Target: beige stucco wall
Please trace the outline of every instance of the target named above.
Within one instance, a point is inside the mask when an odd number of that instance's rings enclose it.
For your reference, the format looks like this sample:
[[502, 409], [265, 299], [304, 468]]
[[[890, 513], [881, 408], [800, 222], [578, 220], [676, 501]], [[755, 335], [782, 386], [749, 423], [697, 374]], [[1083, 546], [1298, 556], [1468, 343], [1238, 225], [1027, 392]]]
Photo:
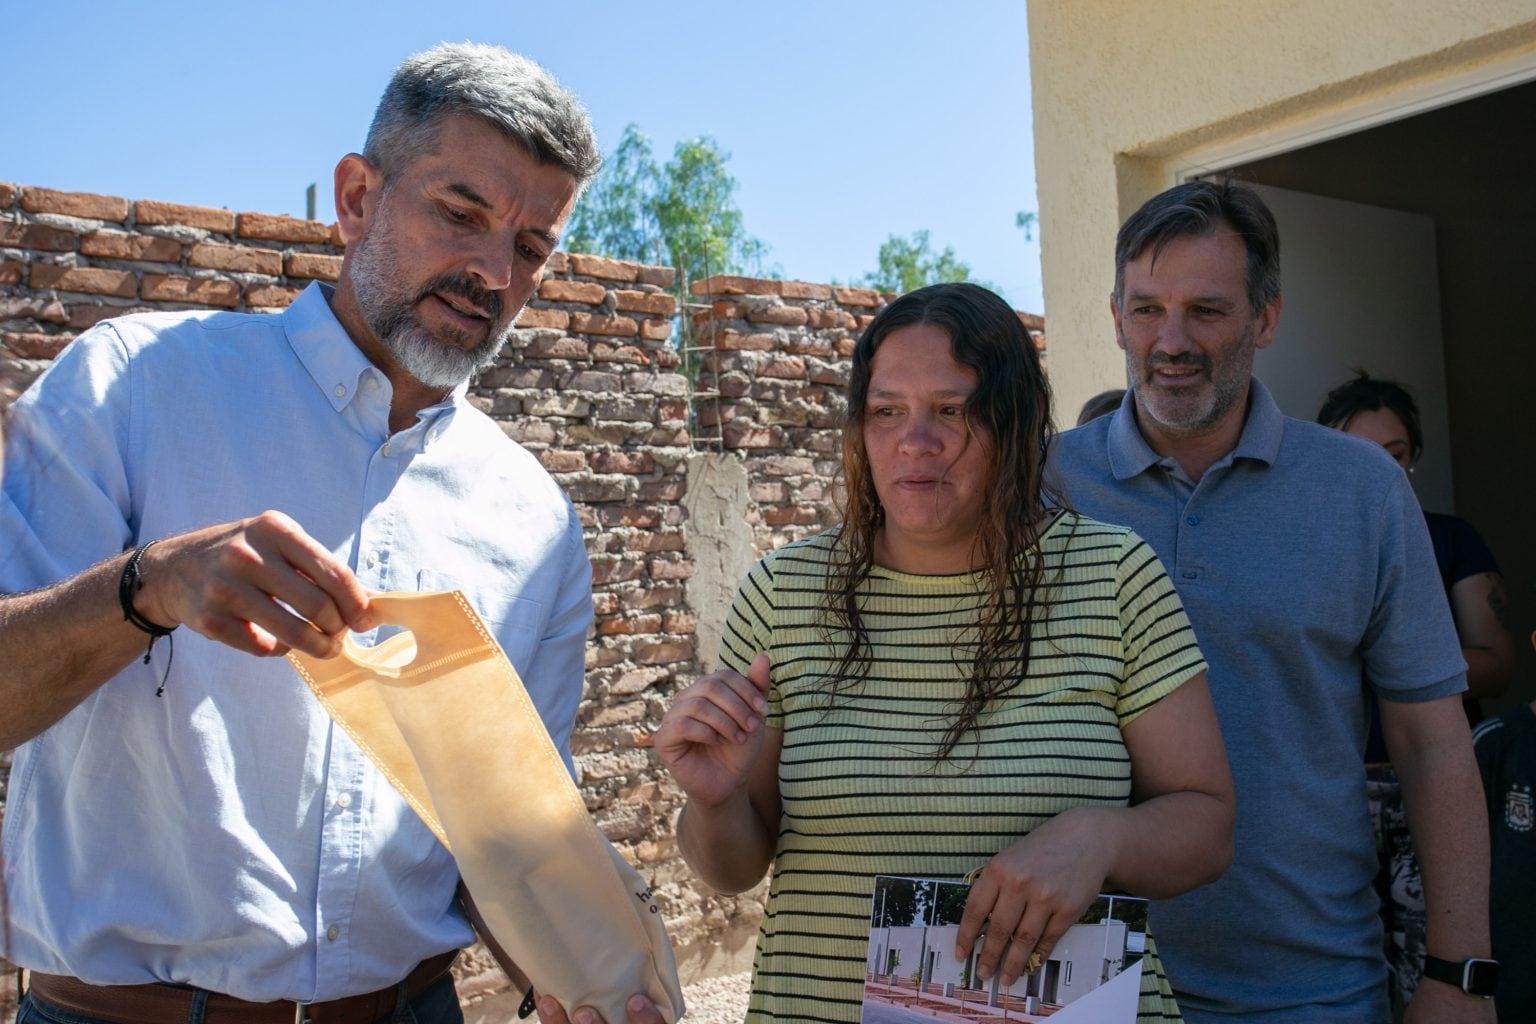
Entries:
[[1525, 55], [1536, 64], [1536, 6], [1529, 0], [1198, 0], [1029, 0], [1029, 32], [1044, 288], [1051, 323], [1052, 377], [1063, 419], [1069, 426], [1081, 402], [1096, 391], [1123, 383], [1123, 364], [1107, 312], [1114, 236], [1120, 221], [1148, 197], [1171, 183], [1172, 166], [1194, 152], [1292, 124], [1300, 129], [1339, 112]]

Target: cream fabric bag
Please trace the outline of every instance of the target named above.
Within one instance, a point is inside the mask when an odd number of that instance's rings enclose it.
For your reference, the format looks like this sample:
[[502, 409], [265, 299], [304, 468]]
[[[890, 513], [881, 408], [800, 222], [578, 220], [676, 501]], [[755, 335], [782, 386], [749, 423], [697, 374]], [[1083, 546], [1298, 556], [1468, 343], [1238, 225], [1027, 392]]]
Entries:
[[682, 1015], [683, 1003], [672, 952], [657, 905], [637, 872], [598, 832], [514, 668], [460, 592], [382, 594], [371, 602], [383, 620], [408, 629], [371, 648], [360, 647], [348, 632], [341, 656], [323, 661], [294, 652], [288, 657], [332, 718], [359, 745], [454, 856], [491, 948], [499, 947], [540, 993], [555, 996], [570, 1014], [579, 1004], [595, 1007], [609, 1024], [626, 1024], [625, 1002], [633, 993], [647, 993], [670, 1023]]

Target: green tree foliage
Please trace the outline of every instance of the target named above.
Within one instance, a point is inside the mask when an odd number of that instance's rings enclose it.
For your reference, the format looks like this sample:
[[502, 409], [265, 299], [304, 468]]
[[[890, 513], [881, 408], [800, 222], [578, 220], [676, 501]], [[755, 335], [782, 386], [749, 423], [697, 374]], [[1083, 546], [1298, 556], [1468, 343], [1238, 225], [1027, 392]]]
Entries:
[[655, 214], [655, 194], [660, 176], [649, 142], [633, 123], [626, 127], [618, 146], [605, 162], [598, 176], [580, 200], [571, 218], [565, 238], [565, 247], [570, 251], [654, 264], [664, 262], [663, 245]]
[[1033, 241], [1035, 230], [1038, 224], [1037, 212], [1031, 211], [1019, 211], [1016, 216], [1016, 226], [1025, 232], [1026, 241]]
[[689, 283], [713, 274], [759, 272], [768, 247], [745, 231], [742, 215], [734, 200], [738, 182], [725, 170], [729, 157], [710, 136], [702, 136], [677, 143], [671, 161], [658, 166], [647, 137], [631, 123], [571, 218], [566, 237], [566, 249], [634, 261], [670, 265], [677, 271], [676, 292], [686, 298]]
[[970, 266], [956, 258], [953, 248], [947, 247], [941, 252], [935, 252], [931, 246], [929, 230], [919, 230], [906, 237], [892, 235], [881, 245], [877, 258], [878, 268], [861, 279], [864, 285], [884, 292], [903, 293], [933, 284], [972, 281]]

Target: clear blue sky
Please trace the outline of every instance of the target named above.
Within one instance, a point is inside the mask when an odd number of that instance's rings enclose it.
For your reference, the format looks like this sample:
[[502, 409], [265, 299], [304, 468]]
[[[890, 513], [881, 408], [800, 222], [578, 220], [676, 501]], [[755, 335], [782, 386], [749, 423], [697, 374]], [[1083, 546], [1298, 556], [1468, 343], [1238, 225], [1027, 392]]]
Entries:
[[373, 109], [391, 71], [404, 56], [446, 39], [504, 44], [545, 64], [587, 103], [606, 153], [630, 121], [638, 124], [664, 159], [678, 140], [708, 133], [728, 152], [747, 229], [770, 246], [767, 262], [787, 277], [813, 281], [854, 278], [874, 267], [877, 249], [889, 234], [929, 229], [936, 247], [949, 246], [1017, 307], [1042, 313], [1038, 233], [1031, 243], [1015, 225], [1016, 212], [1036, 208], [1024, 0], [786, 0], [775, 4], [587, 0], [581, 3], [463, 0], [453, 3], [338, 0], [232, 2], [58, 0], [52, 4], [0, 2], [0, 33], [10, 88], [0, 145], [0, 182], [302, 216], [306, 184], [319, 182], [319, 218], [331, 219], [330, 174], [339, 156], [360, 146]]

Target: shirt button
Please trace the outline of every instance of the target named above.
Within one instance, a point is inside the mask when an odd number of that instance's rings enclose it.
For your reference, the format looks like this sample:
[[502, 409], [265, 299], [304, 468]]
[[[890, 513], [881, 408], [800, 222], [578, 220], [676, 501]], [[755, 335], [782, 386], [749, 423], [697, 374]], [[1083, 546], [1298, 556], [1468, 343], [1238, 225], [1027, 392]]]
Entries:
[[333, 389], [333, 394], [339, 398], [345, 396], [346, 392], [345, 386], [341, 384], [337, 384]]
[[1200, 519], [1198, 515], [1192, 515], [1187, 518], [1187, 523], [1192, 526], [1198, 525]]
[[378, 554], [376, 550], [370, 550], [367, 554], [365, 559], [367, 567], [372, 568], [376, 566], [379, 560]]
[[381, 452], [384, 457], [389, 457], [391, 453], [391, 443], [387, 440], [382, 447]]
[[345, 810], [350, 807], [352, 800], [351, 795], [347, 793], [341, 793], [335, 801], [335, 806], [339, 809]]
[[376, 378], [370, 377], [366, 379], [366, 386], [369, 391], [376, 391], [380, 386], [379, 382]]
[[1194, 580], [1198, 577], [1198, 573], [1194, 571], [1186, 571], [1182, 572], [1182, 578]]
[[333, 924], [326, 930], [326, 937], [328, 941], [335, 942], [340, 933], [339, 926]]

